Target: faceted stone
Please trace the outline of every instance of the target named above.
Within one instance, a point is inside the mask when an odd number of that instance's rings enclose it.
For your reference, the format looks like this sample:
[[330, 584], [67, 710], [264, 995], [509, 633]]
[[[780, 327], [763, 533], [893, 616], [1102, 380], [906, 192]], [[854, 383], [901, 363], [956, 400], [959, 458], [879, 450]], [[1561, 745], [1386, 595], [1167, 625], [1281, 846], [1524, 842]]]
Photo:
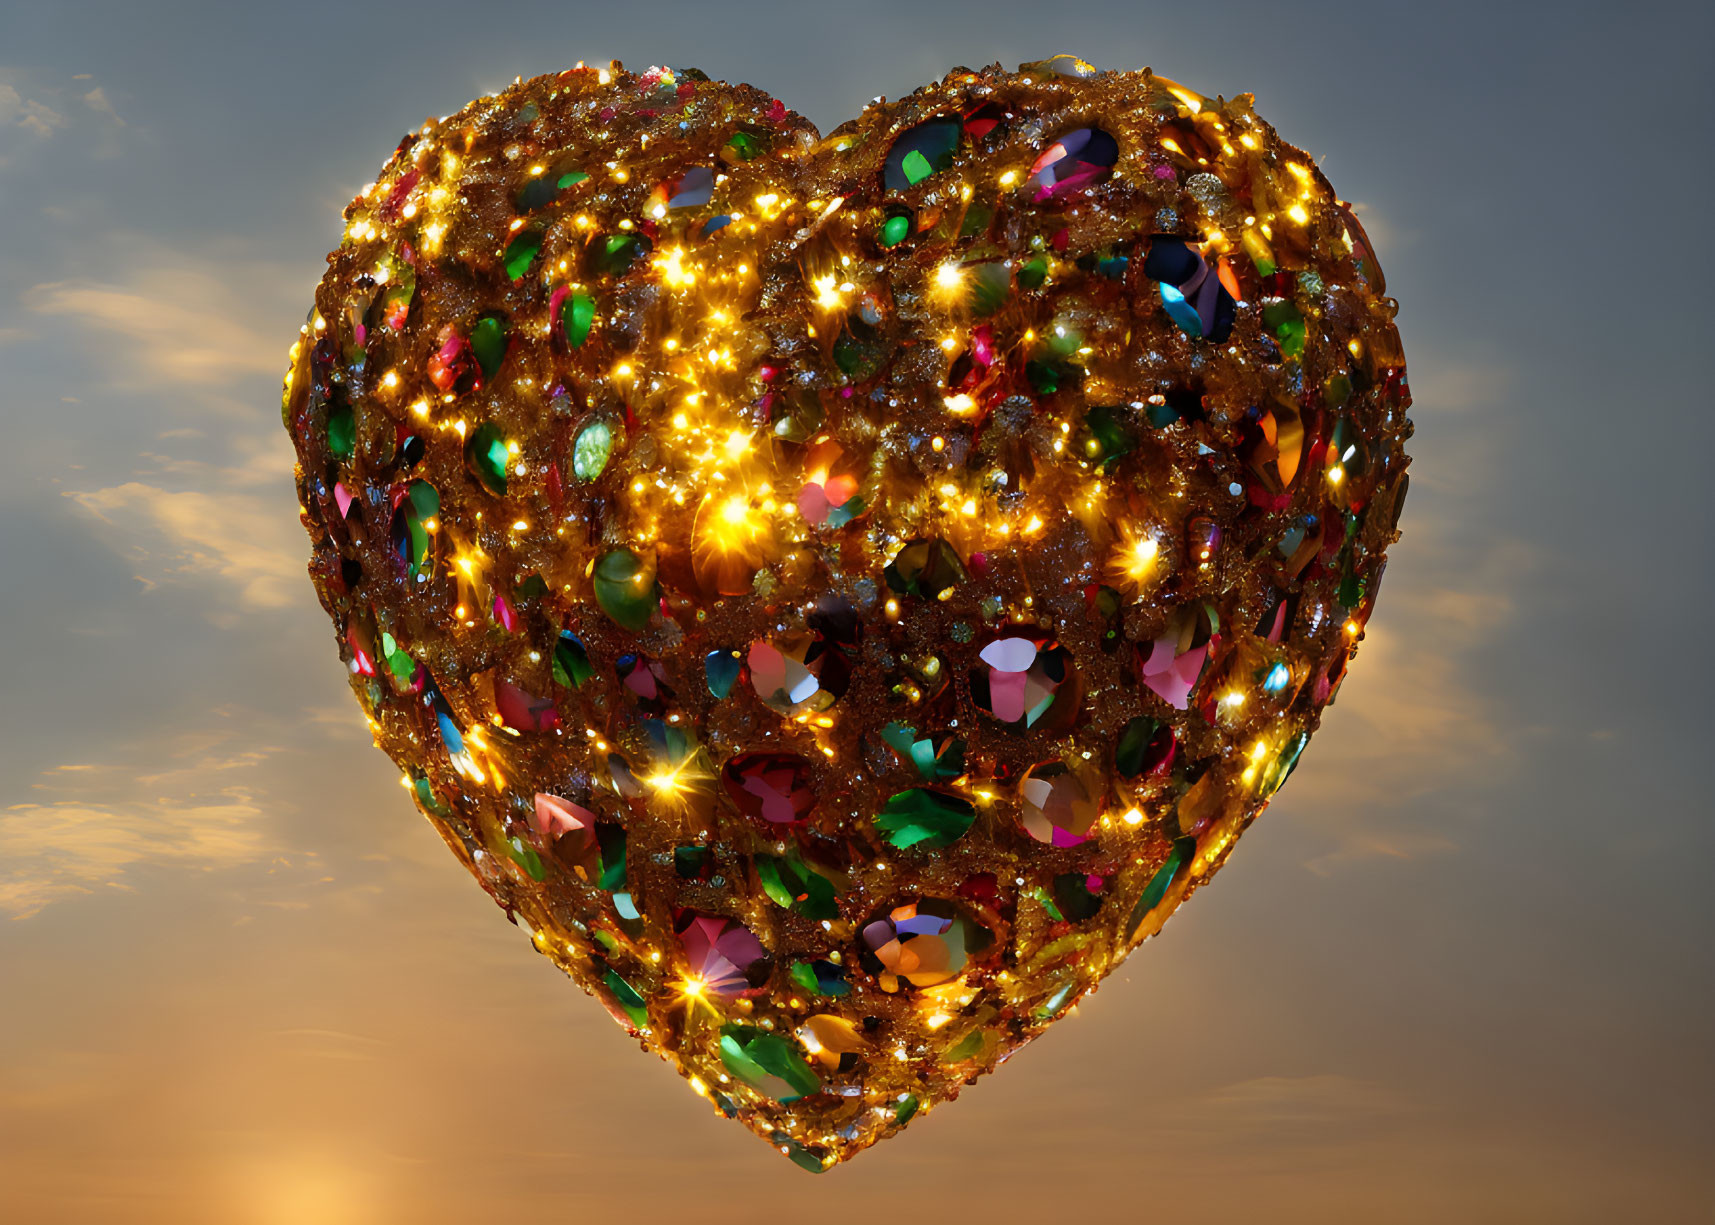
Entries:
[[560, 797], [538, 792], [534, 797], [534, 824], [543, 843], [562, 864], [588, 878], [599, 874], [599, 846], [595, 833], [598, 822], [596, 814], [585, 808]]
[[712, 197], [715, 180], [713, 170], [706, 166], [697, 166], [689, 169], [675, 179], [661, 185], [651, 199], [667, 211], [674, 211], [699, 208], [709, 205]]
[[470, 331], [470, 348], [486, 381], [492, 381], [504, 360], [508, 346], [508, 327], [503, 317], [494, 313], [482, 315]]
[[1232, 279], [1230, 272], [1214, 270], [1183, 238], [1171, 235], [1156, 235], [1151, 241], [1144, 267], [1145, 276], [1157, 281], [1163, 307], [1178, 326], [1193, 339], [1206, 338], [1219, 344], [1229, 338], [1236, 313], [1236, 296], [1222, 278]]
[[430, 552], [430, 534], [427, 530], [427, 522], [439, 512], [439, 494], [428, 481], [413, 480], [395, 511], [390, 528], [390, 535], [395, 552], [405, 564], [408, 576], [414, 579], [427, 571]]
[[747, 817], [772, 825], [789, 825], [807, 820], [816, 807], [816, 796], [810, 785], [810, 762], [796, 754], [781, 752], [745, 752], [731, 757], [722, 768], [721, 778], [724, 789], [736, 808]]
[[825, 710], [832, 706], [845, 691], [850, 672], [850, 662], [820, 636], [812, 633], [785, 634], [771, 642], [756, 642], [751, 645], [746, 659], [754, 691], [771, 709], [788, 716]]
[[653, 245], [647, 237], [633, 233], [599, 236], [589, 246], [592, 273], [599, 276], [621, 277], [638, 261], [649, 253]]
[[975, 820], [975, 808], [970, 802], [955, 794], [923, 787], [916, 787], [892, 795], [874, 819], [874, 824], [892, 846], [901, 849], [916, 847], [936, 849], [951, 845], [967, 832]]
[[801, 1053], [801, 1048], [792, 1040], [758, 1027], [734, 1024], [723, 1028], [719, 1046], [722, 1060], [729, 1072], [751, 1086], [786, 1104], [820, 1091], [822, 1082]]
[[1135, 778], [1141, 775], [1161, 773], [1169, 769], [1176, 753], [1176, 740], [1172, 726], [1145, 716], [1139, 716], [1128, 721], [1117, 742], [1115, 754], [1115, 769], [1124, 778]]
[[832, 881], [806, 864], [794, 849], [783, 856], [758, 855], [754, 862], [763, 891], [777, 904], [816, 921], [839, 919], [840, 914], [836, 889]]
[[617, 1008], [616, 1019], [620, 1019], [635, 1028], [644, 1028], [649, 1023], [645, 1000], [635, 988], [609, 967], [603, 975], [603, 983], [611, 994], [613, 1003]]
[[1162, 634], [1148, 645], [1140, 661], [1141, 676], [1145, 685], [1176, 709], [1186, 709], [1189, 703], [1189, 694], [1201, 677], [1214, 639], [1219, 631], [1218, 614], [1207, 604], [1181, 605], [1170, 618]]
[[965, 564], [954, 547], [938, 537], [911, 541], [904, 546], [884, 570], [884, 578], [889, 588], [897, 593], [932, 599], [942, 598], [970, 578]]
[[850, 993], [851, 987], [844, 967], [827, 960], [804, 961], [796, 962], [790, 967], [789, 975], [793, 982], [807, 992], [815, 995], [832, 998], [842, 997]]
[[556, 641], [553, 654], [553, 678], [559, 684], [567, 688], [580, 686], [595, 673], [583, 641], [570, 631], [562, 631]]
[[865, 968], [876, 975], [884, 992], [899, 992], [902, 981], [916, 988], [934, 987], [960, 978], [974, 956], [979, 956], [993, 946], [994, 934], [975, 919], [959, 903], [943, 898], [925, 898], [895, 906], [863, 926], [861, 935], [866, 949]]
[[983, 665], [971, 671], [969, 678], [972, 699], [980, 708], [1004, 724], [1033, 728], [1060, 700], [1073, 677], [1071, 653], [1050, 636], [1035, 627], [1010, 625], [1001, 627], [992, 641], [978, 654]]
[[955, 737], [944, 738], [939, 746], [930, 738], [917, 739], [915, 730], [906, 724], [895, 721], [883, 726], [881, 738], [902, 757], [913, 765], [924, 779], [931, 782], [946, 781], [956, 778], [965, 772], [965, 740]]
[[1109, 177], [1118, 159], [1119, 149], [1116, 140], [1105, 131], [1094, 127], [1077, 129], [1062, 136], [1046, 149], [1029, 169], [1029, 185], [1033, 192], [1033, 199], [1038, 202], [1075, 196]]
[[554, 730], [560, 726], [560, 717], [552, 700], [535, 696], [507, 680], [497, 680], [494, 686], [496, 711], [505, 727], [522, 732], [541, 732]]
[[344, 403], [336, 403], [328, 409], [327, 424], [327, 443], [329, 454], [340, 460], [350, 459], [355, 451], [356, 433], [355, 414], [351, 406]]
[[737, 920], [687, 910], [677, 925], [678, 937], [693, 981], [700, 983], [702, 991], [719, 1000], [728, 1001], [756, 992], [766, 985], [772, 961], [753, 933]]
[[1307, 331], [1303, 315], [1295, 304], [1288, 300], [1274, 300], [1264, 306], [1262, 315], [1264, 326], [1275, 336], [1283, 357], [1296, 358], [1303, 354]]
[[859, 1057], [873, 1049], [872, 1044], [864, 1038], [857, 1024], [850, 1019], [831, 1014], [816, 1014], [807, 1018], [796, 1028], [795, 1035], [812, 1059], [830, 1071], [848, 1070], [855, 1065]]
[[731, 153], [734, 160], [741, 161], [749, 161], [760, 155], [765, 149], [764, 143], [759, 137], [739, 130], [728, 139], [724, 147]]
[[718, 700], [726, 699], [741, 673], [741, 658], [738, 652], [727, 650], [717, 650], [708, 653], [705, 658], [706, 685], [711, 695]]
[[510, 454], [507, 442], [496, 423], [488, 422], [476, 428], [467, 439], [464, 450], [466, 466], [488, 492], [497, 497], [506, 497], [508, 485]]
[[538, 255], [543, 244], [544, 236], [542, 230], [526, 229], [516, 234], [508, 244], [503, 255], [503, 265], [508, 278], [514, 282], [521, 280], [526, 274]]
[[889, 151], [883, 170], [883, 184], [886, 191], [906, 191], [933, 175], [951, 167], [962, 133], [962, 123], [956, 119], [938, 118], [916, 126], [900, 134]]
[[579, 480], [587, 482], [595, 480], [605, 468], [611, 455], [613, 447], [613, 431], [605, 421], [597, 420], [589, 423], [578, 434], [573, 447], [573, 473]]
[[1031, 767], [1021, 778], [1018, 789], [1022, 823], [1027, 833], [1037, 841], [1061, 847], [1077, 845], [1086, 840], [1101, 811], [1100, 796], [1093, 797], [1082, 779], [1062, 763], [1055, 762]]
[[1181, 837], [1174, 841], [1167, 858], [1156, 871], [1140, 896], [1128, 921], [1128, 934], [1134, 938], [1153, 910], [1162, 902], [1174, 881], [1195, 856], [1197, 844], [1194, 837]]
[[1058, 908], [1065, 920], [1076, 923], [1087, 921], [1099, 912], [1103, 899], [1104, 881], [1101, 877], [1080, 872], [1055, 875], [1052, 885], [1052, 894]]
[[656, 570], [654, 560], [622, 547], [608, 552], [597, 561], [592, 575], [594, 592], [598, 605], [607, 616], [623, 628], [637, 632], [648, 624], [657, 604]]
[[574, 349], [581, 348], [590, 334], [595, 314], [595, 298], [586, 292], [579, 290], [567, 294], [560, 308], [561, 328], [568, 345]]

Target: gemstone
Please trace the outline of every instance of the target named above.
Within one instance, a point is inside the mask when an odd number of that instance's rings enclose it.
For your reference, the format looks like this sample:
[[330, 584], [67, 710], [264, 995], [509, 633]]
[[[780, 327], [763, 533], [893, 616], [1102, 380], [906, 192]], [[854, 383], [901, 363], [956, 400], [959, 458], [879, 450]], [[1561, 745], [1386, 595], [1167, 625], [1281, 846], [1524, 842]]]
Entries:
[[504, 318], [498, 314], [491, 313], [481, 316], [471, 330], [470, 347], [485, 380], [492, 381], [506, 355], [508, 344], [508, 329]]
[[885, 247], [891, 247], [903, 241], [908, 237], [911, 227], [911, 218], [904, 214], [897, 214], [887, 219], [881, 230], [881, 244]]
[[668, 211], [699, 208], [710, 204], [715, 183], [714, 171], [706, 166], [697, 166], [689, 169], [675, 179], [661, 185], [652, 197], [653, 204]]
[[746, 658], [754, 691], [772, 710], [791, 716], [828, 709], [843, 695], [850, 676], [850, 662], [819, 635], [811, 633], [786, 634], [771, 642], [761, 641], [752, 644]]
[[797, 961], [790, 966], [789, 975], [793, 982], [807, 992], [824, 997], [836, 998], [848, 995], [851, 989], [845, 968], [827, 960]]
[[1262, 314], [1263, 324], [1276, 339], [1283, 357], [1294, 358], [1301, 356], [1304, 350], [1307, 331], [1303, 315], [1295, 304], [1290, 301], [1277, 299], [1265, 305]]
[[883, 170], [883, 183], [886, 191], [905, 191], [932, 176], [951, 167], [962, 133], [962, 124], [958, 119], [938, 118], [916, 126], [900, 134], [889, 151]]
[[727, 1025], [722, 1031], [719, 1046], [722, 1060], [729, 1072], [752, 1087], [785, 1104], [821, 1091], [822, 1082], [800, 1051], [800, 1047], [792, 1040], [758, 1027], [743, 1025]]
[[595, 674], [584, 643], [571, 631], [562, 631], [556, 641], [553, 653], [553, 679], [565, 688], [580, 686]]
[[727, 698], [741, 671], [741, 658], [738, 652], [727, 650], [717, 650], [708, 653], [705, 658], [706, 685], [711, 695], [718, 700]]
[[356, 433], [355, 414], [351, 406], [344, 403], [337, 403], [329, 408], [327, 419], [327, 444], [329, 453], [337, 459], [350, 459], [355, 451]]
[[1029, 169], [1030, 183], [1036, 201], [1064, 198], [1078, 194], [1109, 177], [1118, 159], [1119, 149], [1115, 138], [1099, 128], [1081, 128], [1063, 135], [1045, 150]]
[[537, 697], [509, 681], [497, 680], [494, 686], [496, 712], [500, 717], [503, 726], [519, 732], [540, 732], [558, 729], [561, 721], [552, 699]]
[[603, 975], [603, 983], [611, 994], [618, 1011], [616, 1019], [622, 1018], [636, 1028], [644, 1028], [649, 1021], [644, 998], [635, 988], [609, 967]]
[[1094, 917], [1102, 905], [1104, 880], [1100, 877], [1080, 872], [1055, 875], [1052, 884], [1052, 894], [1057, 907], [1065, 919], [1072, 922], [1082, 922]]
[[573, 473], [579, 480], [587, 482], [595, 480], [605, 468], [613, 450], [613, 431], [605, 421], [597, 420], [589, 423], [577, 435], [573, 448]]
[[465, 445], [464, 454], [467, 467], [488, 492], [498, 497], [505, 497], [508, 486], [508, 465], [510, 457], [509, 447], [497, 424], [488, 422], [474, 429]]
[[858, 1056], [872, 1049], [869, 1041], [863, 1037], [857, 1023], [847, 1018], [831, 1014], [817, 1014], [809, 1017], [796, 1029], [795, 1035], [812, 1059], [832, 1071], [847, 1070], [855, 1066]]
[[545, 869], [539, 854], [520, 837], [514, 836], [507, 840], [506, 846], [509, 855], [525, 872], [533, 881], [540, 882], [545, 879]]
[[923, 778], [928, 781], [946, 781], [956, 778], [965, 772], [964, 756], [966, 743], [963, 739], [952, 737], [944, 738], [938, 747], [931, 738], [918, 739], [913, 728], [897, 721], [884, 725], [880, 737], [903, 758], [913, 764]]
[[799, 755], [781, 752], [744, 752], [731, 757], [722, 768], [721, 778], [724, 789], [736, 808], [747, 817], [773, 825], [787, 825], [806, 820], [816, 807], [816, 796], [810, 785], [810, 763]]
[[567, 343], [574, 349], [581, 348], [589, 336], [595, 315], [595, 299], [584, 291], [572, 291], [567, 297], [561, 308], [561, 327]]
[[900, 990], [901, 980], [917, 988], [934, 987], [960, 978], [973, 956], [983, 954], [994, 942], [993, 932], [971, 917], [959, 903], [943, 898], [925, 898], [893, 907], [864, 926], [861, 933], [866, 950], [864, 966], [877, 976], [883, 990], [892, 993]]
[[1101, 812], [1100, 798], [1092, 796], [1084, 781], [1064, 764], [1055, 762], [1031, 767], [1021, 778], [1018, 789], [1022, 823], [1027, 833], [1037, 841], [1061, 847], [1078, 845], [1087, 839]]
[[563, 798], [544, 793], [534, 795], [534, 824], [543, 842], [560, 862], [587, 878], [599, 873], [599, 847], [595, 832], [598, 822], [596, 814], [583, 807]]
[[971, 698], [981, 709], [1006, 725], [1034, 727], [1065, 693], [1068, 698], [1074, 697], [1075, 686], [1066, 686], [1074, 676], [1070, 652], [1050, 636], [1031, 626], [1004, 625], [978, 655], [984, 666], [972, 670], [969, 676]]
[[951, 593], [957, 586], [969, 580], [969, 572], [955, 548], [939, 537], [911, 541], [904, 546], [884, 570], [884, 578], [889, 588], [897, 593], [927, 598], [940, 599]]
[[836, 890], [832, 881], [806, 864], [795, 850], [782, 857], [759, 855], [754, 859], [758, 877], [765, 893], [777, 904], [815, 921], [834, 920], [840, 917]]
[[652, 244], [648, 238], [638, 234], [621, 234], [596, 237], [590, 247], [591, 269], [594, 274], [617, 278], [623, 276], [636, 261], [647, 255], [652, 248]]
[[750, 929], [733, 919], [686, 910], [676, 928], [693, 982], [700, 983], [702, 991], [720, 1000], [732, 1000], [759, 990], [766, 985], [771, 965], [769, 956]]
[[1178, 326], [1193, 339], [1205, 338], [1218, 343], [1228, 340], [1236, 313], [1236, 296], [1223, 280], [1232, 278], [1229, 271], [1212, 269], [1204, 258], [1181, 238], [1171, 235], [1158, 235], [1151, 239], [1143, 274], [1157, 282], [1163, 307]]
[[739, 161], [749, 161], [760, 155], [764, 150], [764, 144], [758, 137], [745, 132], [740, 131], [734, 133], [727, 141], [724, 147]]
[[503, 255], [503, 265], [508, 278], [514, 282], [521, 280], [526, 274], [539, 253], [544, 241], [543, 231], [526, 229], [520, 232], [508, 243]]
[[1140, 664], [1142, 679], [1145, 685], [1176, 709], [1186, 709], [1189, 703], [1189, 694], [1201, 677], [1213, 642], [1219, 631], [1218, 614], [1207, 604], [1180, 605], [1170, 619], [1162, 634], [1142, 649]]
[[428, 522], [438, 513], [440, 504], [438, 493], [428, 481], [414, 480], [407, 488], [406, 494], [395, 511], [390, 528], [390, 536], [396, 553], [406, 565], [409, 577], [415, 578], [426, 571], [430, 552], [430, 535], [427, 529]]
[[1153, 910], [1160, 904], [1179, 873], [1190, 863], [1196, 853], [1196, 839], [1189, 837], [1175, 839], [1166, 859], [1152, 876], [1134, 907], [1128, 923], [1129, 936], [1134, 938]]
[[628, 548], [621, 547], [608, 552], [597, 561], [592, 574], [594, 593], [598, 605], [607, 616], [623, 628], [638, 632], [648, 624], [657, 604], [656, 569], [653, 558], [640, 555]]
[[1131, 778], [1162, 772], [1171, 766], [1176, 750], [1176, 741], [1173, 727], [1144, 715], [1129, 720], [1118, 739], [1115, 752], [1115, 768], [1122, 777]]
[[901, 849], [916, 847], [935, 849], [951, 845], [967, 832], [975, 820], [975, 807], [961, 796], [925, 787], [916, 787], [892, 795], [874, 818], [874, 824], [892, 846]]

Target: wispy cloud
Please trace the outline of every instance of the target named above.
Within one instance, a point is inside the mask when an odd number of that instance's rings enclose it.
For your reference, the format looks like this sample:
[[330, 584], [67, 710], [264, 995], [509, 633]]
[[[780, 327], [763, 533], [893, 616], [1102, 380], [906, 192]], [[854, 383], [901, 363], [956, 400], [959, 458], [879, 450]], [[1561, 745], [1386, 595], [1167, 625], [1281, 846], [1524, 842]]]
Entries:
[[167, 758], [164, 767], [142, 771], [110, 764], [72, 763], [42, 772], [33, 787], [43, 798], [0, 809], [0, 913], [15, 919], [31, 917], [53, 902], [106, 889], [127, 889], [132, 872], [145, 866], [207, 871], [257, 862], [276, 852], [265, 828], [254, 773], [272, 752], [265, 748], [226, 749], [220, 735], [177, 737], [171, 744], [149, 746]]
[[24, 95], [13, 81], [12, 74], [0, 73], [0, 130], [20, 131], [39, 139], [45, 139], [70, 122], [66, 116], [45, 103]]

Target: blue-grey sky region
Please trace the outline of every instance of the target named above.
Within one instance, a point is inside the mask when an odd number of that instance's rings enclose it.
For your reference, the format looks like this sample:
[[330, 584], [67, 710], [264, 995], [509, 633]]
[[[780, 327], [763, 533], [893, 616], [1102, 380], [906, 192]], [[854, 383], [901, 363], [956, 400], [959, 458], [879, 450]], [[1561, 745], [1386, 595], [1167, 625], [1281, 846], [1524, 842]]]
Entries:
[[[0, 0], [0, 873], [0, 1218], [18, 1225], [372, 1225], [609, 1219], [729, 1223], [771, 1217], [1325, 1223], [1707, 1221], [1715, 1196], [1709, 681], [1711, 407], [1708, 328], [1712, 9], [1691, 3], [803, 3], [34, 3]], [[284, 362], [348, 200], [412, 126], [512, 80], [586, 61], [690, 66], [767, 89], [829, 130], [877, 95], [897, 97], [959, 65], [1016, 64], [1067, 50], [1112, 69], [1148, 66], [1207, 94], [1243, 92], [1356, 203], [1399, 298], [1417, 421], [1411, 494], [1371, 632], [1303, 765], [1218, 879], [1063, 1025], [920, 1126], [814, 1182], [710, 1110], [538, 956], [452, 860], [371, 745], [308, 580], [277, 396]]]

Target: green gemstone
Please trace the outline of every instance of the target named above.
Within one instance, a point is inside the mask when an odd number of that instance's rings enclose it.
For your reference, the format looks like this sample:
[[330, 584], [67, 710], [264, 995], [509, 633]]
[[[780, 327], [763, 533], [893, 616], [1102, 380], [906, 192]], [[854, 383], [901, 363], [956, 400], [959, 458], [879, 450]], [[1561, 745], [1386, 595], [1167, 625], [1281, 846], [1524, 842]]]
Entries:
[[595, 273], [620, 278], [636, 260], [647, 254], [652, 247], [651, 242], [643, 236], [634, 234], [622, 234], [608, 236], [598, 239], [592, 249]]
[[1047, 279], [1048, 261], [1044, 255], [1038, 254], [1021, 266], [1017, 275], [1019, 285], [1024, 288], [1033, 289], [1041, 287]]
[[738, 160], [743, 161], [751, 160], [762, 153], [764, 147], [761, 141], [756, 137], [744, 132], [735, 132], [726, 143], [726, 147], [732, 151]]
[[1161, 902], [1180, 871], [1190, 863], [1196, 852], [1196, 839], [1189, 837], [1183, 837], [1175, 840], [1167, 858], [1153, 876], [1135, 905], [1128, 924], [1129, 933], [1128, 938], [1135, 935], [1149, 915]]
[[901, 594], [937, 599], [969, 579], [969, 573], [954, 547], [940, 538], [913, 541], [904, 546], [884, 570], [884, 580], [890, 589]]
[[525, 275], [536, 258], [543, 244], [543, 234], [539, 231], [525, 230], [516, 235], [504, 250], [503, 263], [508, 278], [515, 283]]
[[984, 1029], [978, 1028], [973, 1030], [946, 1052], [944, 1059], [949, 1062], [957, 1062], [974, 1057], [982, 1051], [984, 1044]]
[[573, 445], [573, 472], [578, 479], [586, 482], [595, 480], [606, 467], [613, 449], [613, 431], [605, 421], [598, 420], [590, 423], [581, 430]]
[[969, 284], [971, 309], [977, 317], [986, 317], [993, 314], [1003, 306], [1011, 292], [1011, 275], [1003, 261], [988, 261], [967, 266], [970, 270]]
[[540, 882], [545, 878], [545, 870], [540, 857], [535, 850], [523, 841], [520, 837], [514, 836], [508, 840], [507, 846], [509, 854], [525, 871], [533, 881]]
[[760, 855], [755, 859], [758, 877], [766, 894], [777, 904], [813, 920], [832, 920], [840, 917], [836, 891], [832, 882], [808, 866], [794, 850], [784, 857]]
[[1123, 730], [1117, 744], [1115, 755], [1115, 768], [1122, 777], [1135, 778], [1142, 772], [1149, 745], [1160, 726], [1159, 722], [1146, 716], [1139, 716], [1130, 720]]
[[920, 1105], [919, 1099], [914, 1095], [907, 1094], [899, 1100], [895, 1110], [895, 1120], [897, 1125], [905, 1125], [917, 1112]]
[[413, 781], [413, 789], [421, 805], [428, 811], [436, 815], [446, 816], [451, 809], [434, 791], [428, 777], [419, 775]]
[[676, 846], [673, 853], [675, 870], [678, 876], [685, 879], [695, 879], [700, 877], [709, 860], [710, 854], [709, 848], [695, 845]]
[[623, 628], [634, 631], [642, 630], [648, 623], [656, 607], [656, 577], [654, 562], [624, 547], [607, 552], [596, 564], [593, 574], [593, 585], [597, 603], [606, 615]]
[[415, 480], [408, 489], [408, 497], [414, 510], [418, 515], [426, 518], [437, 514], [441, 508], [438, 492], [428, 481]]
[[626, 832], [623, 826], [607, 822], [598, 822], [595, 830], [599, 851], [599, 873], [597, 883], [599, 888], [610, 891], [622, 889], [626, 882]]
[[628, 1016], [636, 1027], [643, 1028], [648, 1024], [648, 1016], [644, 998], [632, 985], [610, 968], [603, 975], [603, 981], [622, 1011]]
[[898, 215], [888, 219], [883, 225], [881, 233], [881, 242], [884, 247], [891, 247], [904, 240], [910, 234], [911, 222], [910, 217], [903, 215]]
[[1263, 324], [1275, 335], [1283, 357], [1299, 357], [1304, 351], [1307, 329], [1302, 314], [1294, 303], [1286, 300], [1265, 305], [1263, 312]]
[[329, 409], [327, 421], [327, 444], [330, 454], [339, 459], [348, 459], [353, 455], [355, 448], [355, 415], [351, 405], [339, 404]]
[[465, 458], [467, 466], [489, 492], [502, 498], [507, 494], [509, 449], [506, 441], [496, 424], [488, 421], [473, 431], [465, 445]]
[[846, 977], [846, 971], [840, 966], [825, 960], [810, 962], [794, 962], [788, 971], [793, 982], [809, 993], [820, 996], [837, 998], [849, 995], [851, 987]]
[[1110, 406], [1093, 406], [1086, 415], [1086, 426], [1090, 432], [1091, 438], [1097, 445], [1099, 457], [1104, 464], [1111, 463], [1135, 449], [1135, 440], [1130, 429], [1120, 416], [1117, 408]]
[[909, 184], [915, 185], [934, 174], [933, 166], [921, 151], [913, 150], [904, 157], [901, 164], [901, 169]]
[[594, 676], [594, 670], [582, 641], [569, 631], [562, 631], [556, 643], [553, 654], [553, 676], [556, 683], [568, 688], [582, 685], [587, 680]]
[[788, 1039], [757, 1027], [730, 1024], [723, 1030], [719, 1045], [723, 1063], [736, 1077], [787, 1104], [821, 1090], [821, 1081], [794, 1043]]
[[949, 846], [965, 834], [975, 821], [975, 808], [969, 802], [955, 795], [919, 787], [892, 795], [874, 819], [874, 824], [890, 844], [899, 849], [920, 846], [931, 849]]
[[561, 318], [564, 334], [569, 345], [575, 349], [581, 347], [589, 336], [595, 313], [595, 302], [592, 296], [582, 291], [574, 291], [562, 306]]
[[771, 1137], [771, 1142], [785, 1150], [785, 1155], [798, 1167], [813, 1173], [823, 1173], [830, 1167], [827, 1159], [816, 1150], [806, 1146], [783, 1132], [775, 1132]]
[[489, 314], [481, 317], [472, 329], [470, 336], [470, 346], [486, 380], [492, 380], [499, 369], [506, 355], [508, 342], [506, 323], [500, 315]]
[[589, 175], [583, 172], [574, 170], [561, 174], [556, 181], [556, 187], [562, 190], [588, 180]]

